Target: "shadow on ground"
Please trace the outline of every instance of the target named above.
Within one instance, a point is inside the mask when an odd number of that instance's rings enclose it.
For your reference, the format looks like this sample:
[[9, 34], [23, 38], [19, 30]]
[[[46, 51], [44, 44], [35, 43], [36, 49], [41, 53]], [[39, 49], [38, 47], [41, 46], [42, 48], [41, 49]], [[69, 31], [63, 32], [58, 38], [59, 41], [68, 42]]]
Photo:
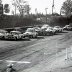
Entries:
[[32, 41], [29, 39], [21, 39], [17, 40], [9, 39], [1, 39], [1, 41]]
[[38, 39], [44, 39], [44, 36], [40, 36], [38, 37], [36, 38]]

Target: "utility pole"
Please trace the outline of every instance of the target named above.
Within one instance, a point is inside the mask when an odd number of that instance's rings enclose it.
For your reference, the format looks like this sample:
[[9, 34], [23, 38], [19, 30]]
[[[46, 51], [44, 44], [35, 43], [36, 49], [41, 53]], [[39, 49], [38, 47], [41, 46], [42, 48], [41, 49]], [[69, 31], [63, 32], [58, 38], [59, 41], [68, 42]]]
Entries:
[[52, 15], [54, 11], [54, 0], [53, 0], [52, 9]]
[[47, 22], [47, 9], [49, 8], [45, 8], [46, 16], [46, 24]]
[[15, 6], [15, 16], [16, 14], [16, 4]]
[[62, 13], [62, 7], [60, 10], [60, 16]]
[[0, 0], [0, 4], [2, 4], [2, 0]]
[[3, 7], [2, 0], [0, 0], [0, 18], [3, 14]]
[[12, 0], [15, 1], [11, 4], [15, 6], [15, 16], [16, 14], [16, 8], [17, 4], [16, 6], [16, 0]]
[[37, 15], [38, 14], [37, 9], [36, 7], [35, 9], [35, 14]]

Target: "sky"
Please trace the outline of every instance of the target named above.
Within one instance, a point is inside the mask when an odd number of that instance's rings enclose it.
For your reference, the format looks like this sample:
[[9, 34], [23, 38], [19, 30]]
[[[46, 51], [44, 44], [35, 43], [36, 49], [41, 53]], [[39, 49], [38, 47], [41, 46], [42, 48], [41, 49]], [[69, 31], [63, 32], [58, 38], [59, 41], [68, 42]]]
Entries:
[[[51, 14], [52, 12], [52, 4], [53, 0], [24, 0], [29, 2], [27, 3], [29, 4], [31, 9], [30, 12], [30, 13], [34, 13], [35, 15], [35, 10], [37, 7], [37, 12], [40, 13], [46, 14], [45, 9], [45, 8], [49, 8], [47, 10], [47, 14]], [[54, 12], [59, 13], [60, 13], [60, 9], [64, 1], [67, 1], [65, 0], [54, 0]], [[2, 3], [5, 4], [10, 4], [10, 10], [11, 8], [10, 13], [11, 15], [12, 11], [12, 10], [14, 10], [14, 7], [12, 5], [12, 0], [2, 0]]]

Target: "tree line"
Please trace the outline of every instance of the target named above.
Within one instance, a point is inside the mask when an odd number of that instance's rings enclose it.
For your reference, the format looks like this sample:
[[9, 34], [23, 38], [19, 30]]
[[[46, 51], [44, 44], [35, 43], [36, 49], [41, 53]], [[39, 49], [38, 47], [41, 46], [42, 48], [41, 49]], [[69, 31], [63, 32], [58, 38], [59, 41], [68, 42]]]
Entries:
[[[17, 2], [17, 3], [14, 1], [13, 6], [14, 5], [17, 9], [18, 6], [20, 12], [20, 16], [18, 16], [14, 14], [10, 16], [5, 15], [1, 18], [0, 19], [0, 28], [9, 27], [23, 26], [29, 26], [27, 25], [31, 26], [29, 25], [43, 24], [45, 23], [45, 18], [46, 20], [45, 16], [46, 17], [50, 19], [46, 22], [49, 24], [53, 26], [56, 25], [60, 25], [64, 26], [66, 24], [70, 24], [68, 23], [72, 22], [72, 1], [71, 0], [67, 0], [64, 2], [62, 7], [61, 8], [61, 13], [65, 14], [65, 17], [62, 16], [57, 13], [56, 13], [49, 15], [47, 13], [47, 16], [43, 14], [39, 13], [40, 14], [30, 14], [27, 16], [23, 16], [23, 12], [24, 14], [23, 10], [24, 11], [22, 7], [21, 6], [23, 5], [18, 4], [21, 2]], [[8, 12], [9, 14], [10, 10], [9, 4], [5, 4], [4, 6], [4, 10], [7, 14]], [[38, 18], [42, 19], [41, 18], [44, 20], [35, 20]], [[30, 11], [30, 8], [27, 9], [29, 9], [28, 12]], [[16, 0], [16, 1], [20, 1], [18, 0]], [[15, 4], [14, 4], [15, 2], [17, 4]], [[26, 3], [25, 1], [24, 4]]]

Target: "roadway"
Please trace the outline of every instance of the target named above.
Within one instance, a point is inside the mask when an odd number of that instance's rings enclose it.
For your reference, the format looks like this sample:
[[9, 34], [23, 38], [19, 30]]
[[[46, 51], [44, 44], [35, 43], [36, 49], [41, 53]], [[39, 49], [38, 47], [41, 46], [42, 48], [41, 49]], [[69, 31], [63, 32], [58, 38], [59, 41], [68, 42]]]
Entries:
[[13, 66], [17, 71], [18, 72], [48, 72], [52, 71], [53, 72], [55, 68], [56, 70], [58, 66], [59, 67], [62, 65], [59, 63], [63, 63], [64, 66], [65, 64], [64, 65], [63, 60], [65, 60], [65, 54], [66, 56], [65, 52], [66, 48], [67, 48], [71, 47], [72, 41], [72, 32], [70, 31], [67, 32], [66, 30], [65, 32], [57, 34], [58, 35], [50, 36], [40, 36], [36, 39], [25, 40], [27, 39], [17, 41], [1, 40], [0, 41], [0, 72], [4, 70], [7, 66], [7, 65], [11, 63], [15, 64]]

